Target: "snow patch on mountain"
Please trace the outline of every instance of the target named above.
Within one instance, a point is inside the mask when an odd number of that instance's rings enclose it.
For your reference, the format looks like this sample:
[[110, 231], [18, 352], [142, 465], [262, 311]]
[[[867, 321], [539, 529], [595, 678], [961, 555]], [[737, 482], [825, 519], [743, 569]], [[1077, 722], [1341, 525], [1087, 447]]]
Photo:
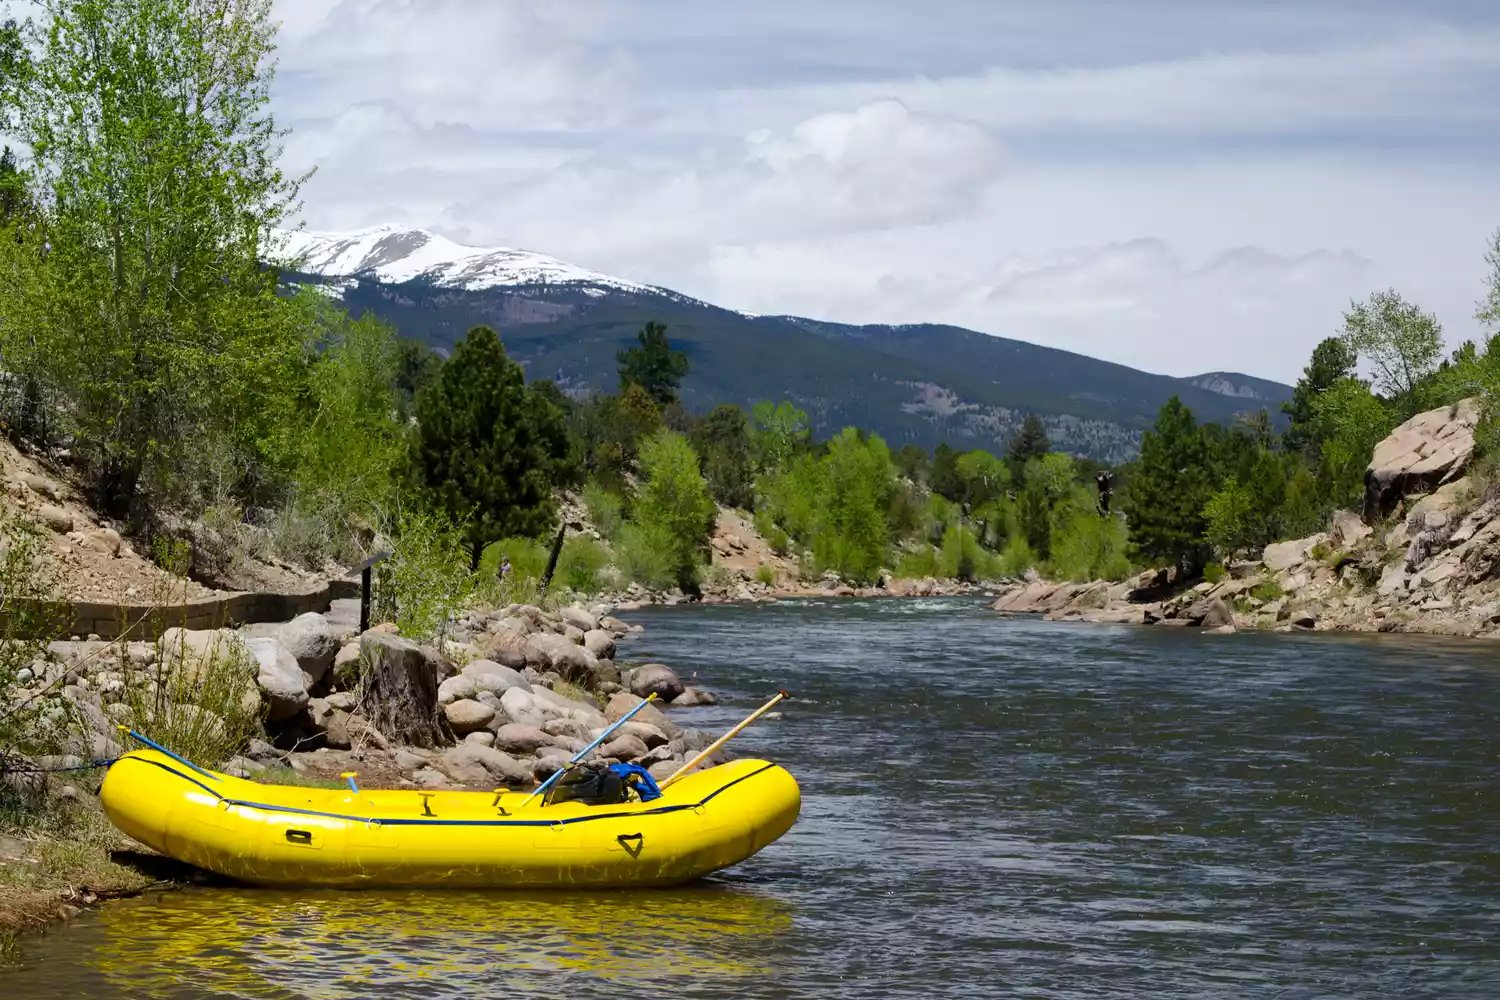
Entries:
[[295, 262], [301, 272], [332, 278], [364, 277], [393, 284], [422, 279], [442, 287], [474, 291], [505, 286], [538, 285], [580, 285], [635, 293], [672, 294], [663, 290], [600, 273], [538, 253], [517, 249], [468, 247], [426, 230], [385, 225], [352, 232], [290, 231], [280, 233], [280, 256]]

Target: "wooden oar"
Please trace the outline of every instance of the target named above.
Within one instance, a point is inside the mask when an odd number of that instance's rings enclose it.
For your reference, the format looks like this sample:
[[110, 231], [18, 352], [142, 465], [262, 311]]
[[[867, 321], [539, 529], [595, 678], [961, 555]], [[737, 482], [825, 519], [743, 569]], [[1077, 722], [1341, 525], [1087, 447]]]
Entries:
[[576, 754], [566, 764], [547, 779], [524, 800], [516, 809], [523, 807], [538, 795], [542, 794], [564, 773], [581, 760], [595, 748], [601, 744], [615, 731], [648, 704], [655, 700], [657, 695], [653, 692], [613, 724], [607, 728], [594, 740]]
[[731, 739], [779, 702], [790, 697], [789, 693], [783, 690], [765, 704], [697, 755], [659, 785], [663, 791], [679, 779], [683, 777]]

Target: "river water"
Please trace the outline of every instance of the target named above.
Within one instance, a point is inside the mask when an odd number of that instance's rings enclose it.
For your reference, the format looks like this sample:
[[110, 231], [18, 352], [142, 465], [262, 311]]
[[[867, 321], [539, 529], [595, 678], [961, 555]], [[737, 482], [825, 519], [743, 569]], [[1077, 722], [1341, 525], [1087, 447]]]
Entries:
[[740, 867], [685, 889], [592, 895], [194, 891], [109, 905], [25, 946], [24, 967], [0, 978], [12, 998], [210, 998], [838, 998], [1500, 998], [1500, 648], [1469, 642], [1316, 635], [1206, 636], [1191, 630], [1069, 625], [997, 617], [971, 599], [916, 602], [787, 602], [768, 606], [654, 609], [628, 616], [648, 629], [621, 655], [661, 658], [721, 694], [720, 706], [681, 713], [703, 728], [722, 731], [783, 686], [795, 696], [781, 719], [757, 725], [736, 748], [788, 765], [805, 791], [802, 818], [783, 839]]

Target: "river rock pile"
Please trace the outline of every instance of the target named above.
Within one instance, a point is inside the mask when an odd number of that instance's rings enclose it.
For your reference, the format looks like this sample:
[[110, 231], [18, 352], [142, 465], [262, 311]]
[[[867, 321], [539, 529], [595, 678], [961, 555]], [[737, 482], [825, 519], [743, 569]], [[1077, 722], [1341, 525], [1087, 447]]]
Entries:
[[[619, 642], [641, 629], [612, 617], [608, 606], [547, 611], [532, 605], [513, 605], [495, 612], [470, 614], [455, 624], [441, 648], [413, 643], [384, 623], [361, 634], [310, 613], [277, 627], [245, 630], [167, 630], [158, 643], [54, 643], [52, 660], [25, 671], [39, 690], [52, 686], [85, 723], [72, 748], [78, 756], [111, 757], [122, 753], [117, 727], [165, 687], [184, 700], [170, 711], [197, 713], [222, 726], [206, 706], [191, 704], [196, 678], [227, 669], [239, 672], [238, 706], [263, 718], [264, 733], [229, 768], [240, 776], [254, 776], [274, 764], [335, 775], [349, 769], [365, 774], [367, 783], [407, 787], [526, 786], [543, 779], [652, 693], [663, 707], [686, 708], [715, 703], [711, 692], [685, 684], [670, 667], [652, 662], [622, 669], [615, 662]], [[709, 734], [681, 726], [654, 705], [647, 705], [595, 752], [598, 759], [639, 763], [661, 778], [713, 741]]]

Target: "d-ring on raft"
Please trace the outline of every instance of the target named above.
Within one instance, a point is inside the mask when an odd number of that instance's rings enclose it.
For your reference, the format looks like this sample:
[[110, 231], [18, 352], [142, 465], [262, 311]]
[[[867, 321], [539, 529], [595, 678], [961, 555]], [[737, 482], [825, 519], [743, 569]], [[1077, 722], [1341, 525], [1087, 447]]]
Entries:
[[153, 744], [112, 763], [99, 793], [108, 817], [122, 832], [168, 856], [246, 883], [286, 887], [625, 887], [681, 884], [744, 860], [785, 834], [799, 816], [801, 791], [789, 771], [765, 760], [737, 760], [682, 776], [656, 799], [593, 806], [572, 800], [547, 804], [519, 792], [436, 791], [306, 788], [263, 784], [200, 768]]

